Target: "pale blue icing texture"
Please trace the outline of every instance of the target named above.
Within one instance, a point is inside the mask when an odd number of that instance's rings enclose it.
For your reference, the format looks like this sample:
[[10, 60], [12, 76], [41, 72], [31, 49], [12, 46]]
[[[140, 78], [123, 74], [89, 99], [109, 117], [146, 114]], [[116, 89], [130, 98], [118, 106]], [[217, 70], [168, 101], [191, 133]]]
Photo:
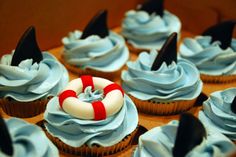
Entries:
[[236, 95], [236, 88], [230, 88], [225, 90], [212, 93], [208, 99], [203, 104], [203, 109], [204, 110], [199, 113], [199, 118], [206, 127], [209, 127], [219, 131], [220, 132], [224, 134], [228, 137], [233, 140], [236, 140], [236, 114], [231, 111], [231, 104], [233, 100]]
[[104, 38], [100, 38], [100, 37], [96, 35], [92, 35], [84, 39], [80, 39], [82, 32], [76, 30], [76, 31], [69, 33], [68, 37], [64, 37], [62, 40], [64, 47], [63, 55], [66, 62], [72, 65], [77, 66], [80, 68], [84, 69], [88, 68], [103, 72], [112, 72], [117, 71], [125, 64], [129, 57], [129, 52], [127, 47], [126, 47], [124, 39], [119, 35], [115, 33], [110, 31], [108, 36]]
[[122, 72], [122, 86], [125, 91], [135, 97], [142, 100], [152, 100], [161, 102], [165, 102], [179, 100], [191, 100], [197, 97], [201, 93], [202, 87], [202, 82], [199, 77], [199, 73], [195, 66], [191, 63], [183, 59], [179, 59], [177, 65], [174, 61], [168, 67], [165, 62], [164, 62], [158, 70], [154, 71], [151, 70], [151, 67], [157, 55], [157, 51], [153, 50], [149, 53], [145, 52], [140, 53], [138, 58], [135, 62], [127, 62], [128, 70]]
[[[5, 120], [7, 126], [12, 140], [13, 146], [13, 156], [11, 157], [59, 157], [59, 153], [57, 149], [51, 142], [40, 128], [34, 125], [27, 123], [22, 120], [16, 118], [13, 118]], [[0, 149], [0, 156], [3, 157], [7, 157], [7, 155], [3, 154]]]
[[136, 108], [132, 101], [129, 97], [125, 95], [124, 100], [124, 104], [120, 111], [113, 116], [108, 117], [104, 120], [97, 121], [95, 120], [84, 120], [73, 117], [62, 110], [59, 105], [58, 97], [54, 97], [49, 101], [44, 117], [46, 121], [45, 125], [48, 132], [53, 136], [59, 138], [63, 142], [68, 145], [75, 147], [79, 147], [85, 144], [91, 147], [96, 144], [102, 146], [106, 147], [111, 146], [121, 141], [125, 137], [131, 133], [135, 130], [138, 124], [138, 116]]
[[17, 66], [10, 66], [12, 54], [5, 55], [1, 58], [0, 67], [0, 98], [6, 97], [10, 97], [18, 101], [23, 102], [27, 102], [32, 101], [50, 96], [54, 96], [58, 94], [58, 92], [62, 90], [69, 80], [68, 72], [60, 62], [54, 57], [50, 54], [44, 51], [43, 55], [43, 59], [40, 63], [36, 63], [32, 64], [32, 59], [28, 59], [24, 60]]
[[[133, 156], [136, 157], [173, 157], [172, 152], [175, 142], [176, 135], [178, 127], [178, 121], [172, 121], [166, 125], [161, 127], [157, 127], [150, 130], [144, 134], [139, 137], [139, 142], [138, 146], [135, 151]], [[186, 154], [186, 157], [224, 157], [229, 153], [236, 149], [234, 144], [227, 138], [223, 135], [218, 132], [211, 130], [207, 130], [207, 137], [203, 140], [201, 144], [195, 147], [190, 151]]]
[[181, 23], [179, 19], [179, 18], [167, 11], [164, 11], [163, 17], [158, 16], [160, 15], [153, 14], [149, 15], [148, 13], [144, 11], [139, 11], [131, 10], [126, 13], [126, 14], [122, 24], [122, 34], [133, 47], [143, 49], [160, 49], [170, 34], [177, 31], [179, 38], [180, 36]]
[[200, 72], [201, 74], [214, 75], [212, 76], [221, 75], [229, 75], [236, 74], [236, 39], [232, 39], [231, 45], [232, 46], [224, 50], [220, 48], [220, 42], [218, 41], [211, 43], [211, 37], [209, 36], [198, 36], [194, 38], [185, 38], [183, 42], [180, 47], [180, 56], [194, 63]]
[[78, 99], [82, 101], [91, 103], [92, 102], [97, 101], [101, 101], [103, 98], [103, 90], [98, 90], [92, 91], [92, 88], [93, 87], [89, 86], [85, 88], [84, 93], [80, 93], [78, 97]]

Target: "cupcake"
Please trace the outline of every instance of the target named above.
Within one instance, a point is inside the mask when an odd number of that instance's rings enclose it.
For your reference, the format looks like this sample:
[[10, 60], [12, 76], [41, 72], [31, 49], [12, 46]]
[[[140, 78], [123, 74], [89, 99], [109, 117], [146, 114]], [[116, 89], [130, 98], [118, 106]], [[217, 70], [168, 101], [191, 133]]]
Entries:
[[34, 156], [35, 157], [59, 157], [59, 153], [57, 149], [51, 142], [40, 128], [34, 125], [28, 123], [22, 120], [15, 118], [4, 120], [0, 117], [0, 133], [1, 131], [0, 138], [1, 138], [0, 143], [0, 156], [3, 157], [30, 157]]
[[222, 91], [218, 91], [211, 94], [209, 98], [203, 104], [203, 110], [199, 112], [199, 118], [206, 127], [213, 128], [213, 129], [218, 131], [225, 135], [229, 138], [234, 141], [236, 141], [236, 88], [229, 88], [227, 89]]
[[176, 32], [180, 35], [181, 23], [178, 17], [177, 17], [166, 10], [164, 10], [163, 3], [164, 0], [148, 0], [147, 2], [139, 6], [137, 10], [131, 10], [127, 12], [126, 11], [125, 17], [122, 23], [122, 34], [127, 40], [128, 46], [130, 51], [133, 52], [138, 53], [143, 51], [144, 50], [156, 49], [160, 50], [163, 45], [168, 37], [171, 33]]
[[200, 72], [202, 80], [205, 82], [220, 83], [226, 83], [236, 81], [236, 39], [232, 39], [233, 29], [236, 22], [234, 21], [224, 21], [209, 28], [203, 32], [201, 36], [197, 36], [194, 38], [185, 38], [180, 46], [180, 57], [188, 60], [194, 63]]
[[91, 20], [85, 28], [83, 32], [76, 30], [74, 32], [70, 32], [68, 36], [63, 38], [62, 42], [64, 45], [64, 49], [62, 55], [62, 61], [67, 68], [71, 71], [79, 75], [87, 75], [87, 74], [106, 78], [113, 79], [119, 76], [121, 69], [125, 64], [129, 57], [129, 53], [128, 49], [125, 44], [123, 37], [119, 35], [114, 32], [108, 30], [107, 25], [107, 10], [99, 11], [96, 16]]
[[69, 77], [67, 72], [65, 68], [57, 60], [54, 56], [47, 52], [41, 53], [36, 41], [35, 32], [35, 27], [29, 27], [23, 35], [20, 40], [15, 50], [11, 54], [7, 54], [1, 57], [0, 64], [0, 103], [4, 112], [11, 116], [22, 117], [31, 117], [37, 115], [41, 113], [45, 110], [48, 100], [53, 96], [57, 95], [68, 82]]
[[138, 58], [135, 62], [127, 62], [128, 70], [122, 72], [122, 85], [123, 89], [127, 92], [134, 102], [137, 107], [139, 111], [152, 114], [165, 115], [177, 113], [187, 110], [193, 106], [197, 98], [200, 94], [202, 90], [202, 82], [200, 79], [199, 73], [195, 66], [190, 62], [186, 60], [182, 59], [177, 59], [177, 51], [176, 47], [177, 37], [177, 33], [171, 34], [162, 48], [158, 53], [154, 50], [150, 51], [150, 53], [144, 52], [140, 53]]
[[190, 114], [184, 114], [180, 116], [180, 121], [173, 120], [166, 125], [159, 127], [154, 128], [139, 137], [139, 142], [137, 147], [134, 153], [133, 157], [177, 157], [198, 157], [202, 156], [207, 157], [221, 157], [226, 156], [236, 149], [235, 145], [226, 137], [217, 131], [205, 129], [201, 122], [196, 118]]
[[130, 145], [137, 129], [138, 121], [138, 116], [136, 108], [133, 102], [128, 96], [124, 94], [122, 88], [118, 85], [108, 80], [102, 78], [87, 76], [86, 75], [71, 81], [65, 89], [61, 92], [59, 96], [51, 99], [48, 104], [44, 116], [45, 120], [43, 126], [47, 135], [60, 150], [67, 153], [84, 156], [97, 156], [110, 155], [121, 151]]

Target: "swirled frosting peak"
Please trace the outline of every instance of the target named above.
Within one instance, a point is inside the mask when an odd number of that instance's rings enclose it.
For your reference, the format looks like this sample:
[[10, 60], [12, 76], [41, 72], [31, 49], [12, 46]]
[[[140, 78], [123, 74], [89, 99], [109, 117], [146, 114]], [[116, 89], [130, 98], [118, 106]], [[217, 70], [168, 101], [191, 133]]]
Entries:
[[[59, 153], [57, 149], [46, 136], [44, 132], [38, 127], [27, 123], [19, 119], [15, 118], [12, 118], [5, 121], [9, 131], [12, 140], [13, 146], [13, 156], [11, 157], [58, 157]], [[0, 156], [7, 157], [7, 155], [3, 154], [0, 149]]]
[[[48, 132], [53, 136], [59, 138], [63, 142], [68, 145], [75, 147], [79, 147], [85, 144], [91, 147], [96, 144], [105, 147], [111, 146], [119, 142], [124, 138], [135, 130], [138, 124], [138, 117], [137, 110], [131, 99], [125, 95], [124, 98], [124, 104], [120, 111], [114, 115], [106, 118], [107, 119], [97, 121], [93, 120], [86, 120], [80, 119], [73, 117], [62, 110], [59, 105], [58, 97], [54, 97], [49, 101], [44, 117], [46, 121], [45, 125]], [[93, 101], [93, 99], [90, 100]]]
[[233, 140], [236, 140], [236, 114], [232, 111], [231, 106], [232, 101], [233, 103], [234, 98], [236, 95], [236, 88], [229, 88], [227, 89], [222, 91], [218, 91], [211, 94], [209, 98], [203, 104], [203, 109], [204, 110], [199, 113], [199, 118], [203, 123], [206, 127], [210, 127], [224, 134], [228, 137]]
[[85, 88], [84, 93], [79, 94], [78, 99], [82, 101], [88, 102], [92, 102], [102, 100], [103, 98], [103, 90], [98, 90], [92, 91], [92, 87], [90, 86], [89, 86]]
[[126, 47], [124, 39], [122, 37], [115, 33], [110, 31], [108, 36], [104, 38], [102, 38], [96, 35], [91, 35], [84, 39], [80, 39], [82, 32], [76, 30], [76, 31], [69, 33], [69, 36], [62, 39], [63, 45], [64, 43], [64, 50], [63, 55], [66, 62], [72, 65], [77, 66], [83, 69], [89, 68], [92, 69], [99, 71], [106, 72], [112, 72], [117, 71], [125, 64], [129, 57], [129, 52], [127, 47]]
[[123, 81], [122, 86], [125, 91], [135, 97], [142, 100], [149, 100], [162, 101], [166, 102], [176, 100], [191, 100], [197, 97], [201, 93], [202, 87], [202, 82], [199, 77], [199, 73], [195, 66], [191, 63], [183, 59], [179, 59], [177, 65], [174, 61], [168, 67], [164, 61], [159, 70], [152, 71], [151, 68], [153, 62], [157, 55], [157, 51], [153, 50], [149, 54], [145, 52], [140, 53], [138, 58], [135, 62], [127, 62], [128, 70], [122, 72], [122, 79]]
[[1, 98], [5, 97], [9, 97], [21, 102], [27, 102], [32, 101], [50, 96], [54, 96], [58, 94], [59, 90], [60, 92], [68, 82], [69, 78], [67, 70], [61, 65], [57, 59], [50, 54], [44, 51], [43, 56], [43, 60], [38, 63], [33, 63], [33, 59], [28, 59], [21, 61], [18, 66], [12, 66], [10, 65], [12, 57], [12, 54], [5, 55], [1, 58], [0, 65], [0, 96]]
[[218, 41], [211, 42], [212, 38], [209, 36], [198, 36], [194, 38], [185, 38], [183, 42], [180, 47], [180, 57], [188, 60], [195, 64], [198, 69], [202, 74], [213, 75], [229, 75], [236, 74], [236, 40], [232, 38], [231, 46], [226, 49], [223, 49], [219, 46], [222, 44]]
[[174, 15], [167, 11], [164, 11], [163, 17], [160, 16], [155, 14], [148, 14], [148, 12], [140, 10], [134, 11], [136, 10], [131, 10], [126, 13], [126, 14], [122, 24], [122, 32], [123, 36], [127, 39], [130, 44], [136, 48], [147, 49], [160, 49], [169, 35], [174, 32], [180, 33], [181, 23], [179, 19]]
[[[179, 123], [178, 121], [171, 121], [171, 122], [164, 126], [154, 128], [150, 130], [144, 134], [139, 137], [139, 141], [138, 146], [135, 151], [133, 156], [136, 157], [170, 157], [174, 156], [172, 154], [178, 127]], [[216, 157], [225, 156], [229, 153], [230, 153], [236, 149], [235, 145], [227, 138], [223, 135], [213, 130], [207, 130], [207, 137], [203, 139], [202, 143], [196, 146], [186, 154], [186, 157], [198, 157], [202, 156], [211, 157]]]

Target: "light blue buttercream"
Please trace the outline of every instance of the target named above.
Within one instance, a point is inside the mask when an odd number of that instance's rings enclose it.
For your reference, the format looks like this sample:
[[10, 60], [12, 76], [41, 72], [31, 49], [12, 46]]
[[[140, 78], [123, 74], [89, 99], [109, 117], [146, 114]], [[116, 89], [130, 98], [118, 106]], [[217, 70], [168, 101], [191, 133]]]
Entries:
[[[47, 137], [45, 134], [38, 126], [30, 124], [22, 120], [16, 118], [13, 118], [5, 120], [7, 126], [12, 140], [13, 146], [13, 156], [11, 157], [59, 157], [59, 153], [57, 149], [51, 142]], [[0, 149], [0, 156], [3, 157], [8, 157], [7, 155], [2, 153]]]
[[167, 11], [164, 11], [163, 17], [158, 16], [160, 15], [153, 14], [149, 15], [148, 13], [144, 11], [139, 11], [131, 10], [126, 13], [126, 14], [122, 24], [122, 34], [133, 47], [143, 49], [160, 49], [170, 34], [177, 31], [179, 38], [180, 36], [181, 23], [179, 19], [179, 18]]
[[236, 114], [232, 112], [231, 108], [231, 104], [233, 100], [236, 95], [236, 88], [230, 88], [225, 90], [212, 93], [208, 99], [203, 103], [203, 109], [204, 110], [199, 113], [199, 119], [207, 126], [205, 127], [210, 127], [224, 134], [228, 137], [233, 140], [236, 140]]
[[50, 96], [54, 96], [58, 94], [58, 92], [62, 90], [68, 82], [69, 80], [68, 72], [60, 62], [54, 57], [50, 54], [44, 51], [43, 55], [43, 59], [40, 63], [36, 63], [32, 64], [32, 59], [28, 59], [24, 60], [17, 66], [10, 66], [12, 54], [5, 55], [1, 58], [0, 65], [0, 98], [6, 97], [10, 97], [18, 101], [23, 102], [27, 102], [32, 101]]
[[84, 93], [80, 93], [78, 97], [78, 99], [82, 101], [91, 103], [92, 102], [97, 101], [101, 101], [103, 98], [103, 90], [98, 90], [92, 91], [92, 88], [93, 87], [89, 86], [85, 88]]
[[80, 68], [84, 69], [88, 68], [103, 72], [112, 72], [120, 70], [124, 64], [125, 64], [129, 57], [129, 52], [127, 47], [126, 47], [124, 39], [119, 35], [115, 33], [110, 31], [108, 36], [104, 38], [100, 38], [100, 37], [96, 35], [92, 35], [84, 39], [80, 39], [82, 32], [75, 30], [77, 31], [71, 32], [69, 33], [68, 37], [64, 37], [62, 40], [64, 47], [63, 55], [66, 62], [72, 65], [77, 66]]
[[123, 106], [120, 111], [113, 116], [108, 117], [104, 120], [97, 121], [95, 120], [84, 120], [73, 117], [62, 110], [59, 105], [58, 97], [54, 97], [49, 101], [44, 117], [46, 121], [45, 125], [48, 132], [53, 136], [59, 138], [63, 142], [68, 145], [75, 147], [79, 147], [85, 144], [91, 147], [96, 144], [100, 146], [108, 147], [113, 145], [121, 141], [125, 137], [131, 133], [135, 130], [138, 124], [138, 114], [135, 106], [132, 101], [129, 97], [125, 95], [124, 102]]
[[135, 97], [142, 100], [151, 100], [165, 102], [179, 100], [191, 100], [199, 96], [201, 92], [202, 88], [202, 82], [199, 77], [199, 73], [195, 66], [191, 63], [183, 59], [178, 59], [178, 63], [173, 62], [168, 67], [165, 62], [164, 62], [158, 70], [154, 71], [151, 70], [152, 65], [157, 55], [157, 51], [153, 50], [149, 53], [145, 52], [140, 53], [138, 59], [132, 63], [131, 61], [127, 63], [128, 69], [127, 71], [123, 71], [121, 76], [123, 81], [122, 86], [125, 91]]
[[[144, 134], [139, 137], [139, 141], [138, 146], [135, 151], [133, 156], [136, 157], [173, 157], [172, 153], [175, 142], [178, 126], [178, 121], [172, 121], [167, 124], [167, 125], [159, 127], [154, 128], [150, 130]], [[236, 149], [235, 145], [226, 137], [218, 132], [213, 130], [207, 130], [207, 137], [203, 140], [201, 144], [193, 148], [192, 150], [187, 153], [186, 157], [224, 157], [229, 153], [230, 153]]]
[[188, 60], [194, 63], [200, 72], [200, 73], [210, 75], [216, 76], [217, 75], [229, 75], [236, 74], [236, 39], [232, 39], [231, 45], [232, 46], [224, 50], [220, 48], [220, 42], [218, 41], [211, 43], [211, 37], [209, 36], [198, 36], [194, 38], [185, 38], [182, 43], [180, 47], [180, 57]]

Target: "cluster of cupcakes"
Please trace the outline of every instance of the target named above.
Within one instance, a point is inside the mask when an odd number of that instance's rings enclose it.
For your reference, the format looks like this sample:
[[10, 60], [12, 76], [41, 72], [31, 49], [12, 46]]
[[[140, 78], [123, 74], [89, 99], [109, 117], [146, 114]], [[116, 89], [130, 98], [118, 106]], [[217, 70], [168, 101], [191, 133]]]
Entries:
[[[177, 48], [177, 43], [180, 38], [181, 22], [176, 16], [164, 9], [163, 0], [149, 0], [133, 10], [128, 11], [125, 15], [120, 34], [109, 30], [107, 24], [107, 10], [100, 11], [88, 22], [83, 31], [75, 30], [62, 39], [64, 47], [58, 60], [51, 54], [47, 52], [41, 52], [36, 40], [35, 27], [29, 27], [23, 35], [12, 53], [2, 56], [0, 63], [0, 104], [3, 111], [10, 116], [22, 118], [33, 117], [43, 113], [44, 119], [36, 126], [16, 118], [6, 119], [0, 118], [0, 156], [35, 156], [44, 157], [59, 156], [59, 150], [68, 154], [84, 156], [99, 156], [112, 155], [122, 151], [130, 146], [135, 137], [139, 135], [138, 111], [147, 114], [167, 116], [180, 113], [180, 121], [174, 120], [165, 125], [151, 129], [139, 137], [138, 144], [133, 153], [133, 157], [166, 156], [182, 157], [203, 156], [224, 156], [236, 151], [235, 141], [236, 137], [236, 88], [231, 88], [212, 93], [208, 99], [203, 102], [203, 107], [197, 118], [189, 113], [183, 113], [193, 107], [202, 92], [203, 86], [207, 83], [228, 83], [236, 80], [236, 40], [231, 38], [236, 21], [226, 21], [210, 27], [203, 32], [201, 36], [193, 38], [185, 38], [180, 45], [179, 54]], [[68, 71], [78, 74], [78, 78], [70, 81]], [[137, 55], [137, 59], [129, 62], [130, 54]], [[118, 77], [121, 81], [120, 85], [114, 82]]]

